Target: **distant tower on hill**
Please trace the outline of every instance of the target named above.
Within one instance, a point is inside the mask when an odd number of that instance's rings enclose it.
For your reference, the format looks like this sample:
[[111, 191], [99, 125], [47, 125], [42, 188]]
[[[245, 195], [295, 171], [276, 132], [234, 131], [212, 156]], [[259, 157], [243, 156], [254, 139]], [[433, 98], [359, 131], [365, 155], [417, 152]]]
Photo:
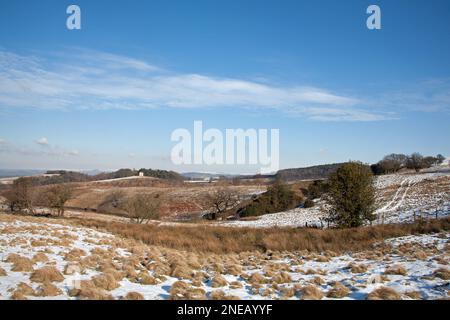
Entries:
[[140, 171], [142, 172], [139, 172], [139, 177], [144, 177], [144, 172]]

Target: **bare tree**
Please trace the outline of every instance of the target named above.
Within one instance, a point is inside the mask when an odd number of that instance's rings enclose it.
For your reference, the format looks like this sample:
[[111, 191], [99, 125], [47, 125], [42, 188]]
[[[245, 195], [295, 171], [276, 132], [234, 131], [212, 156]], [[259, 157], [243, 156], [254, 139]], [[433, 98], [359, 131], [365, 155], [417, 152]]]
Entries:
[[22, 211], [26, 210], [31, 213], [34, 213], [34, 190], [31, 178], [26, 178], [25, 177], [14, 180], [12, 187], [5, 194], [6, 199], [11, 211], [13, 212], [17, 210]]
[[210, 216], [212, 220], [216, 220], [218, 215], [222, 214], [226, 211], [236, 206], [239, 202], [239, 194], [228, 187], [222, 187], [207, 195], [206, 198], [208, 204], [211, 208], [211, 212]]
[[136, 194], [128, 199], [125, 205], [125, 209], [131, 221], [139, 224], [148, 223], [148, 221], [154, 219], [158, 219], [160, 215], [160, 209], [161, 201], [159, 195], [154, 196], [149, 194]]
[[426, 165], [424, 161], [424, 157], [419, 153], [413, 153], [408, 157], [406, 165], [408, 169], [413, 169], [417, 172], [426, 167]]
[[44, 198], [44, 202], [47, 206], [56, 210], [58, 216], [64, 216], [66, 202], [72, 198], [73, 194], [73, 189], [70, 185], [62, 184], [53, 186], [46, 190], [43, 196]]

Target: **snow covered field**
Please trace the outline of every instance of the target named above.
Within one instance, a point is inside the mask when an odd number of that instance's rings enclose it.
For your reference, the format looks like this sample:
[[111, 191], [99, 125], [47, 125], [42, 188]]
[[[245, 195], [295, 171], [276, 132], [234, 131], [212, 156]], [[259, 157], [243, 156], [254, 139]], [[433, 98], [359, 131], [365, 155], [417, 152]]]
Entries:
[[332, 252], [317, 254], [306, 251], [285, 253], [269, 252], [247, 252], [239, 254], [199, 254], [143, 245], [137, 241], [120, 238], [111, 234], [74, 226], [65, 221], [54, 223], [42, 218], [18, 217], [0, 214], [0, 299], [181, 299], [353, 299], [379, 298], [410, 299], [436, 299], [448, 297], [450, 274], [448, 267], [450, 248], [450, 234], [411, 236], [389, 240], [378, 244], [368, 251], [338, 255]]
[[[391, 223], [411, 222], [420, 217], [429, 218], [450, 216], [450, 172], [446, 171], [433, 173], [403, 174], [382, 175], [376, 178], [375, 185], [377, 192], [377, 205], [379, 209], [376, 212], [378, 218], [374, 224]], [[278, 213], [263, 215], [256, 220], [244, 221], [226, 221], [218, 223], [222, 226], [267, 228], [274, 227], [285, 227], [326, 226], [322, 219], [325, 217], [323, 203], [319, 201], [315, 207], [306, 209], [300, 208]]]

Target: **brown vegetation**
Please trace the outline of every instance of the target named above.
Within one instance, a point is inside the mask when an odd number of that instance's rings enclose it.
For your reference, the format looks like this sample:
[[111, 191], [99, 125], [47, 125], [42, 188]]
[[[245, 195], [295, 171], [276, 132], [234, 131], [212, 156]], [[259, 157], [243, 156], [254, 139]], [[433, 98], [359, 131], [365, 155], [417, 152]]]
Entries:
[[47, 266], [33, 272], [30, 277], [30, 280], [34, 282], [44, 283], [49, 282], [60, 282], [64, 280], [64, 277], [55, 267]]
[[401, 298], [400, 294], [393, 289], [388, 287], [381, 287], [373, 291], [367, 296], [367, 300], [400, 300]]
[[380, 225], [376, 226], [346, 229], [337, 229], [321, 230], [302, 228], [298, 229], [288, 228], [255, 229], [247, 228], [234, 228], [203, 226], [196, 227], [140, 225], [124, 223], [74, 219], [78, 225], [105, 230], [121, 236], [141, 241], [147, 244], [197, 252], [204, 252], [225, 253], [251, 251], [285, 251], [308, 250], [318, 252], [329, 250], [339, 253], [347, 251], [359, 251], [370, 248], [375, 243], [387, 238], [398, 237], [413, 234], [432, 233], [450, 230], [450, 218], [428, 220], [426, 223]]

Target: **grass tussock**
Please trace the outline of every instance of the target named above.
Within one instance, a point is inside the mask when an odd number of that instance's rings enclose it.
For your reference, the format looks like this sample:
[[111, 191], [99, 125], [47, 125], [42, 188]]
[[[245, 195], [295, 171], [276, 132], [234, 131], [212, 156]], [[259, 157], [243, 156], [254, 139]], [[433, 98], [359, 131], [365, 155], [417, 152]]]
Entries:
[[399, 265], [393, 265], [387, 268], [386, 269], [384, 273], [386, 275], [403, 275], [403, 276], [407, 275], [407, 271], [406, 270], [403, 266]]
[[112, 274], [108, 273], [104, 273], [96, 276], [92, 278], [92, 281], [97, 288], [103, 289], [108, 291], [113, 290], [119, 287], [119, 285], [116, 279]]
[[188, 283], [184, 281], [177, 281], [172, 284], [170, 291], [170, 299], [173, 300], [206, 300], [205, 292], [203, 289], [194, 287]]
[[331, 251], [335, 253], [341, 253], [347, 251], [359, 251], [370, 248], [375, 243], [388, 238], [405, 236], [412, 234], [424, 234], [450, 230], [450, 218], [429, 220], [424, 223], [379, 225], [368, 227], [345, 229], [336, 229], [320, 230], [304, 228], [273, 228], [263, 229], [199, 226], [194, 228], [186, 226], [162, 226], [129, 224], [118, 222], [72, 219], [79, 225], [104, 230], [124, 237], [141, 241], [146, 244], [172, 248], [194, 252], [237, 253], [248, 251], [286, 251], [307, 250], [315, 252], [322, 252]]
[[317, 287], [313, 285], [308, 285], [301, 288], [300, 291], [301, 296], [300, 297], [301, 300], [320, 300], [322, 299], [324, 295], [322, 291]]
[[137, 292], [128, 292], [125, 296], [121, 297], [121, 300], [144, 300], [144, 296], [141, 294]]
[[31, 281], [40, 283], [57, 282], [62, 282], [64, 279], [64, 277], [59, 270], [54, 267], [48, 266], [47, 266], [40, 269], [36, 270], [31, 274], [30, 279]]
[[15, 272], [29, 272], [33, 271], [33, 264], [32, 260], [26, 257], [21, 256], [17, 254], [11, 253], [13, 254], [9, 254], [5, 262], [12, 263], [12, 267], [11, 270]]
[[327, 296], [329, 298], [333, 298], [340, 299], [345, 297], [349, 294], [350, 290], [345, 286], [342, 284], [338, 282], [337, 282], [333, 284], [332, 288], [328, 291]]
[[211, 291], [210, 298], [213, 300], [240, 300], [240, 298], [236, 296], [231, 295], [227, 295], [224, 291], [220, 290], [216, 290], [212, 292]]
[[214, 276], [211, 282], [211, 287], [215, 288], [227, 286], [228, 284], [228, 283], [224, 277], [223, 277], [219, 274], [218, 274]]
[[439, 278], [443, 280], [450, 280], [450, 270], [445, 268], [440, 268], [436, 270], [435, 270], [433, 274], [433, 276]]
[[49, 260], [46, 254], [42, 252], [38, 252], [40, 253], [35, 254], [32, 259], [32, 262], [35, 263], [41, 262], [45, 262], [49, 261]]
[[62, 294], [62, 291], [54, 285], [52, 283], [46, 282], [45, 281], [37, 290], [37, 296], [44, 297], [52, 297], [57, 296]]
[[103, 289], [99, 288], [91, 281], [87, 280], [80, 281], [80, 288], [73, 288], [69, 290], [69, 296], [77, 298], [81, 300], [113, 300], [113, 297]]
[[11, 296], [11, 299], [14, 300], [27, 300], [26, 296], [35, 296], [36, 294], [34, 290], [27, 284], [22, 282], [20, 283], [19, 283], [14, 291]]
[[367, 299], [368, 300], [400, 300], [401, 296], [398, 292], [391, 288], [387, 287], [381, 287], [377, 289], [368, 294]]
[[7, 276], [7, 273], [4, 269], [0, 267], [0, 277]]

